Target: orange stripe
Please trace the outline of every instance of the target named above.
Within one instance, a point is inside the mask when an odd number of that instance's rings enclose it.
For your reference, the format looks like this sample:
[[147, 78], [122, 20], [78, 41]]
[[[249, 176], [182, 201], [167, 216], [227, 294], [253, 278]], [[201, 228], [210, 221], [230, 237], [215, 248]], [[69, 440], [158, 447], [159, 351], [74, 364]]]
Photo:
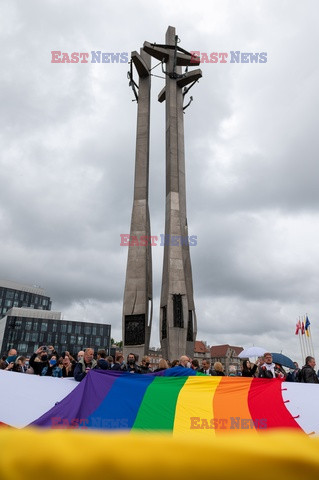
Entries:
[[248, 397], [250, 386], [252, 382], [252, 378], [223, 377], [215, 393], [213, 401], [213, 408], [215, 419], [218, 419], [218, 423], [219, 427], [216, 431], [217, 434], [228, 432], [240, 432], [244, 430], [247, 431], [256, 432], [254, 424], [252, 420], [248, 404]]

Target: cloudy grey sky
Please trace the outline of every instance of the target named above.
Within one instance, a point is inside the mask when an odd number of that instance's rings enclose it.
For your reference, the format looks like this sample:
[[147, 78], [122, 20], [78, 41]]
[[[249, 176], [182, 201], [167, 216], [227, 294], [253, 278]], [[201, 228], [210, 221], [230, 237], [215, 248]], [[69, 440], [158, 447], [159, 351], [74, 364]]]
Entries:
[[[128, 64], [51, 64], [51, 51], [74, 52], [129, 52], [139, 49], [145, 41], [162, 43], [168, 25], [176, 26], [182, 48], [204, 52], [267, 52], [267, 63], [241, 64], [202, 63], [203, 78], [192, 90], [194, 101], [185, 113], [185, 138], [189, 233], [198, 236], [198, 245], [191, 248], [199, 337], [210, 344], [259, 345], [274, 351], [281, 351], [301, 361], [298, 342], [294, 330], [297, 317], [309, 313], [315, 350], [319, 348], [319, 284], [318, 97], [319, 69], [317, 59], [319, 6], [316, 1], [277, 0], [169, 1], [144, 1], [2, 0], [0, 7], [1, 60], [0, 89], [1, 102], [0, 157], [0, 278], [44, 287], [53, 300], [53, 309], [62, 311], [65, 318], [111, 323], [113, 338], [121, 339], [121, 316], [127, 249], [120, 246], [120, 234], [129, 232], [132, 202], [135, 146], [136, 106], [127, 79]], [[164, 81], [153, 76], [150, 182], [150, 207], [153, 236], [163, 233], [165, 196], [164, 106], [156, 101]], [[158, 332], [159, 300], [163, 247], [153, 247], [154, 317], [153, 345], [159, 345]]]

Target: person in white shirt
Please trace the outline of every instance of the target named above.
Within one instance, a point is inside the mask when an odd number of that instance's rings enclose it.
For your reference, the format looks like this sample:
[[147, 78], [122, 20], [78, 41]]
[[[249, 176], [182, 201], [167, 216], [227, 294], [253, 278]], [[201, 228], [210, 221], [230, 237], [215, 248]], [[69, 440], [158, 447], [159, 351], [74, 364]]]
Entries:
[[258, 377], [261, 378], [268, 378], [268, 379], [277, 377], [276, 376], [275, 371], [275, 365], [272, 360], [272, 355], [270, 352], [266, 352], [263, 357], [264, 357], [264, 362], [259, 368], [259, 372]]

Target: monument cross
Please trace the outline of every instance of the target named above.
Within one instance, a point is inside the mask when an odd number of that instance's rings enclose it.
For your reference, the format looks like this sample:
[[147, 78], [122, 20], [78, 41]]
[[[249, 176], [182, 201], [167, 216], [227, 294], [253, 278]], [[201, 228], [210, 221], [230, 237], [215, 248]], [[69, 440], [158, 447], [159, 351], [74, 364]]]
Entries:
[[[152, 44], [146, 41], [143, 46], [144, 56], [133, 52], [132, 58], [139, 75], [137, 143], [134, 191], [134, 201], [131, 226], [131, 235], [150, 235], [148, 208], [149, 96], [145, 93], [146, 100], [142, 95], [141, 85], [145, 85], [145, 92], [150, 92], [150, 62], [146, 65], [146, 58], [154, 57], [162, 62], [162, 70], [166, 79], [165, 86], [158, 96], [159, 102], [166, 102], [166, 190], [165, 239], [160, 306], [160, 338], [163, 357], [170, 360], [176, 359], [185, 354], [193, 356], [197, 327], [193, 293], [192, 273], [188, 240], [188, 230], [186, 208], [185, 164], [184, 143], [184, 131], [183, 116], [185, 108], [183, 104], [184, 96], [203, 74], [200, 69], [188, 71], [189, 67], [199, 65], [200, 59], [178, 46], [178, 38], [174, 27], [167, 28], [165, 44]], [[151, 261], [150, 252], [147, 248], [135, 246], [129, 248], [123, 311], [123, 334], [125, 355], [130, 348], [134, 353], [147, 354], [148, 350], [151, 322], [147, 323], [147, 299], [152, 299], [151, 286]], [[136, 195], [139, 187], [144, 194], [137, 199]], [[138, 134], [143, 130], [143, 138]], [[182, 72], [182, 67], [186, 67], [186, 71]], [[141, 202], [138, 207], [136, 200]], [[144, 248], [144, 254], [139, 251]], [[141, 60], [145, 61], [144, 67]]]

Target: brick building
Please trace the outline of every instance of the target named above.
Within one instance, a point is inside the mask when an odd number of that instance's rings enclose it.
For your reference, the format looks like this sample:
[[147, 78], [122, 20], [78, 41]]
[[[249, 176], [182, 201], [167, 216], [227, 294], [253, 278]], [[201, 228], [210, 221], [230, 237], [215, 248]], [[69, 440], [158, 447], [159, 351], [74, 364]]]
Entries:
[[220, 362], [224, 367], [224, 372], [227, 376], [229, 372], [229, 365], [235, 365], [239, 373], [240, 368], [241, 362], [238, 357], [239, 353], [244, 349], [241, 347], [235, 346], [231, 346], [227, 344], [219, 345], [210, 347], [210, 354], [212, 366], [216, 362]]

